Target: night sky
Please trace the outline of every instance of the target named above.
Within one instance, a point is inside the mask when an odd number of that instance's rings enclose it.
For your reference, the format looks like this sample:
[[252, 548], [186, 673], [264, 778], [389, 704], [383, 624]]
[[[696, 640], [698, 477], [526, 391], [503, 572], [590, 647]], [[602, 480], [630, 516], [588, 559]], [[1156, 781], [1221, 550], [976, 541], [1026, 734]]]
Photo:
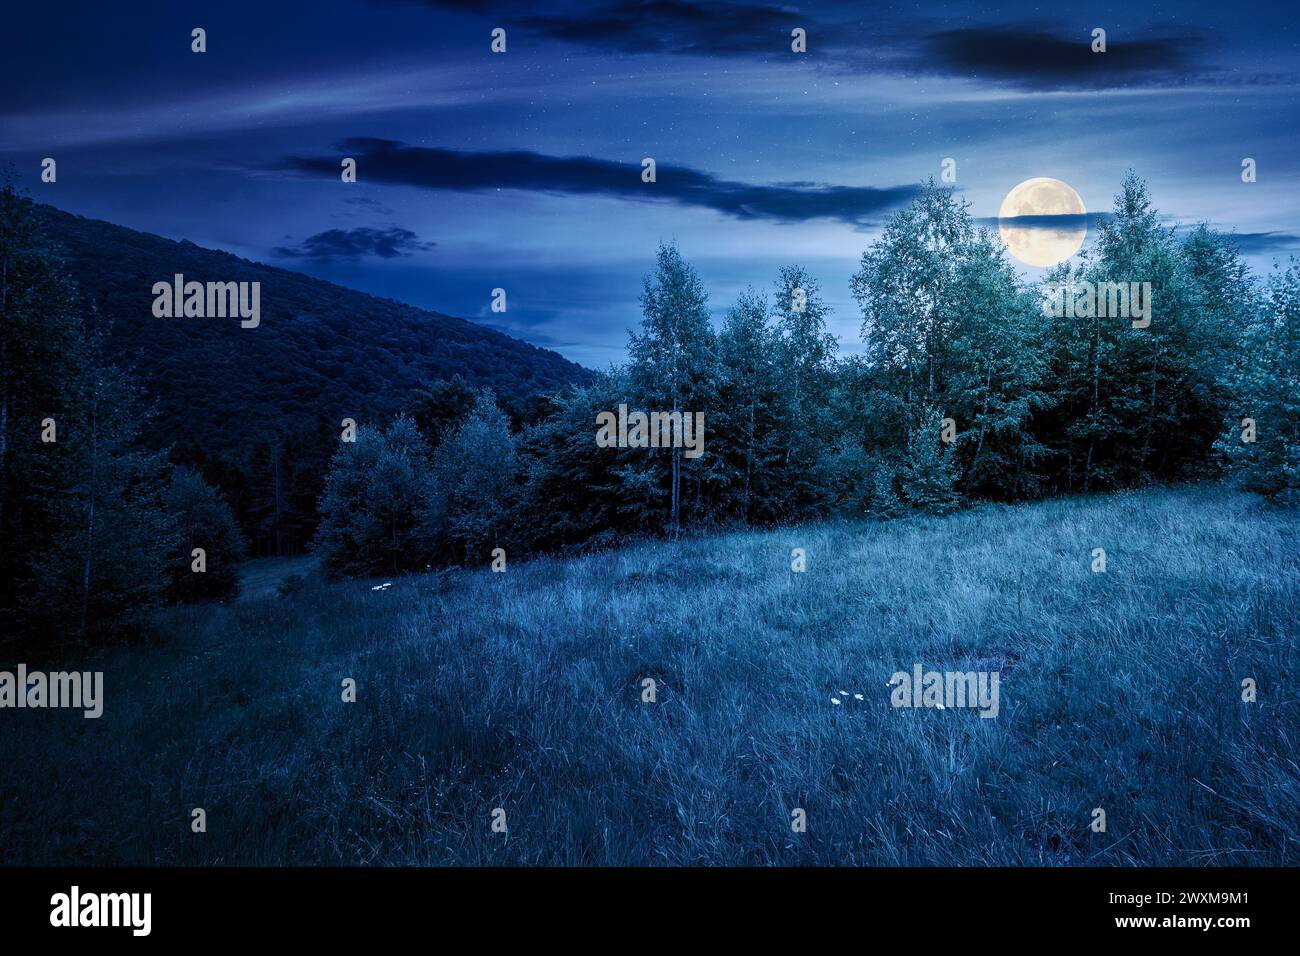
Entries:
[[[424, 0], [111, 4], [100, 1], [10, 5], [0, 29], [0, 164], [12, 164], [34, 198], [76, 213], [216, 248], [492, 325], [594, 368], [623, 359], [628, 329], [638, 324], [641, 281], [661, 240], [675, 240], [701, 273], [719, 317], [747, 284], [770, 290], [779, 264], [801, 262], [820, 278], [846, 352], [857, 350], [859, 320], [847, 279], [884, 219], [950, 156], [974, 216], [993, 217], [1008, 189], [1031, 176], [1057, 177], [1075, 187], [1090, 212], [1104, 212], [1129, 166], [1149, 181], [1155, 204], [1174, 226], [1204, 221], [1233, 231], [1257, 271], [1300, 249], [1297, 36], [1293, 3], [972, 3], [772, 4], [707, 0], [611, 0], [566, 4]], [[358, 183], [340, 183], [341, 157], [358, 159]], [[508, 290], [508, 313], [489, 311], [494, 286]], [[40, 183], [40, 160], [58, 161], [58, 182]], [[1093, 27], [1107, 30], [1107, 54], [1089, 51]], [[193, 27], [206, 28], [208, 53], [190, 52]], [[794, 27], [807, 30], [808, 53], [789, 51]], [[494, 26], [507, 30], [507, 53], [489, 51]], [[641, 183], [641, 159], [656, 159], [658, 182]], [[1258, 161], [1258, 182], [1241, 182], [1241, 159]]]

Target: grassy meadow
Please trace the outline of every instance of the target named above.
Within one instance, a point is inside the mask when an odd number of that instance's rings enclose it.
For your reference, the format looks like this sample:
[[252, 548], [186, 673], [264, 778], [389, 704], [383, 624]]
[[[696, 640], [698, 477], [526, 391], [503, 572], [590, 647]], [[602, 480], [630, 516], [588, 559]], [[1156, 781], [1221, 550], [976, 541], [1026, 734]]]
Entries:
[[[651, 542], [601, 554], [393, 579], [329, 582], [312, 575], [298, 592], [278, 597], [271, 570], [254, 568], [255, 585], [236, 603], [166, 611], [157, 641], [29, 665], [105, 671], [105, 716], [94, 721], [70, 711], [7, 711], [0, 776], [0, 862], [8, 864], [469, 864], [1192, 865], [1300, 863], [1300, 514], [1209, 485], [976, 509], [944, 517], [804, 526]], [[889, 676], [919, 663], [926, 669], [1000, 671], [1001, 713], [891, 708]], [[791, 572], [791, 548], [807, 549], [807, 572]], [[192, 808], [207, 810], [207, 833], [191, 833]], [[658, 701], [641, 702], [641, 678], [657, 681]], [[791, 809], [806, 810], [807, 832], [791, 832]], [[1244, 677], [1258, 681], [1258, 701], [1241, 701]], [[1106, 833], [1089, 830], [1094, 807], [1106, 810]], [[1089, 570], [1096, 547], [1107, 550], [1107, 572]], [[343, 679], [357, 680], [357, 702], [341, 701]], [[492, 832], [491, 812], [504, 808], [508, 833]]]

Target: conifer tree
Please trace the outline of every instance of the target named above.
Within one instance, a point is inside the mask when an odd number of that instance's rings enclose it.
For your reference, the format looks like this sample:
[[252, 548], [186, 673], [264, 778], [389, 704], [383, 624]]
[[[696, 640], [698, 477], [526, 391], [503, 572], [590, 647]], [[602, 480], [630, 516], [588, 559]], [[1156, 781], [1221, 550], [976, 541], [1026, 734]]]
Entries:
[[[246, 558], [247, 543], [228, 505], [219, 491], [190, 469], [176, 468], [173, 472], [166, 500], [167, 512], [177, 523], [179, 556], [172, 571], [170, 593], [175, 600], [232, 599], [239, 591], [238, 565]], [[195, 548], [203, 549], [205, 568], [204, 573], [195, 573], [191, 559]]]
[[1300, 504], [1300, 269], [1294, 261], [1271, 274], [1266, 282], [1263, 299], [1243, 335], [1237, 359], [1227, 373], [1227, 385], [1231, 395], [1225, 431], [1216, 446], [1227, 459], [1231, 477], [1240, 486], [1288, 504]]
[[790, 516], [817, 513], [826, 506], [829, 489], [828, 469], [837, 437], [832, 422], [832, 393], [835, 383], [837, 342], [825, 325], [831, 310], [821, 295], [820, 285], [804, 267], [795, 265], [783, 267], [776, 282], [774, 313], [778, 338], [774, 355], [780, 396], [776, 415], [777, 439], [783, 471], [779, 484], [786, 492], [776, 506], [782, 514]]
[[313, 546], [331, 573], [354, 575], [399, 573], [423, 568], [431, 558], [431, 546], [423, 531], [421, 519], [429, 455], [427, 444], [412, 420], [402, 414], [383, 431], [364, 425], [358, 429], [355, 442], [341, 442], [332, 462], [321, 504], [322, 519]]
[[165, 455], [145, 448], [142, 438], [150, 417], [131, 378], [103, 359], [104, 335], [88, 327], [72, 281], [36, 227], [30, 203], [8, 183], [0, 188], [0, 535], [6, 546], [0, 549], [0, 617], [15, 632], [30, 640], [106, 636], [144, 625], [147, 612], [160, 602], [177, 557], [175, 528], [164, 507]]

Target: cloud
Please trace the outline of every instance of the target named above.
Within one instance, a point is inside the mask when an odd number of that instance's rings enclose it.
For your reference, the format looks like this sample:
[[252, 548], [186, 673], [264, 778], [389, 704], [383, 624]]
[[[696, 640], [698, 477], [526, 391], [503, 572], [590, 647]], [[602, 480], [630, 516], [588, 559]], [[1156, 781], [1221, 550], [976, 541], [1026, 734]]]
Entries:
[[349, 230], [333, 229], [318, 233], [306, 239], [296, 247], [277, 247], [272, 252], [279, 257], [307, 259], [321, 261], [354, 260], [366, 257], [391, 259], [408, 256], [414, 252], [433, 248], [436, 243], [420, 241], [414, 232], [400, 227], [379, 228], [359, 227]]
[[682, 0], [596, 0], [572, 9], [568, 13], [552, 12], [537, 16], [532, 0], [405, 0], [419, 5], [464, 14], [491, 16], [508, 31], [516, 29], [533, 36], [570, 42], [630, 53], [697, 53], [705, 55], [731, 55], [788, 50], [790, 30], [809, 20], [792, 9], [762, 3]]
[[992, 227], [1003, 224], [1020, 228], [1053, 230], [1070, 229], [1083, 225], [1090, 229], [1098, 228], [1112, 217], [1111, 213], [1096, 212], [1077, 214], [1047, 214], [1001, 217], [993, 216], [976, 218], [976, 224]]
[[549, 38], [596, 45], [631, 53], [660, 53], [722, 55], [746, 55], [787, 51], [791, 28], [802, 25], [805, 18], [791, 10], [762, 4], [709, 2], [697, 3], [686, 0], [615, 0], [597, 5], [577, 16], [524, 16], [513, 21], [533, 33]]
[[1141, 38], [1116, 32], [1109, 37], [1106, 53], [1092, 53], [1090, 34], [1074, 33], [1062, 36], [1040, 30], [1013, 27], [985, 26], [938, 31], [923, 38], [921, 52], [933, 71], [953, 75], [969, 75], [988, 80], [1013, 82], [1036, 89], [1055, 88], [1107, 88], [1134, 84], [1183, 82], [1199, 69], [1197, 62], [1201, 39], [1190, 35], [1172, 35]]
[[642, 183], [640, 162], [617, 162], [587, 157], [555, 157], [524, 150], [480, 152], [409, 146], [397, 141], [372, 138], [351, 138], [338, 145], [339, 153], [323, 157], [286, 157], [284, 168], [337, 177], [340, 154], [357, 158], [359, 175], [370, 182], [467, 192], [495, 189], [510, 189], [558, 195], [602, 196], [641, 201], [660, 201], [711, 209], [736, 218], [794, 223], [826, 217], [859, 226], [869, 225], [882, 214], [911, 200], [920, 191], [917, 186], [864, 187], [809, 183], [793, 183], [758, 185], [722, 179], [705, 172], [681, 166], [658, 165], [656, 183]]
[[[1192, 81], [1225, 80], [1201, 61], [1206, 38], [1189, 32], [1110, 31], [1106, 53], [1093, 53], [1091, 31], [1050, 25], [1032, 26], [990, 23], [960, 28], [936, 28], [934, 22], [888, 10], [873, 10], [869, 19], [854, 9], [837, 13], [750, 0], [594, 0], [565, 13], [534, 14], [526, 0], [403, 0], [428, 7], [493, 17], [494, 23], [530, 36], [630, 54], [679, 54], [718, 57], [789, 58], [791, 29], [802, 26], [808, 33], [808, 63], [838, 72], [856, 74], [940, 75], [969, 78], [1032, 90], [1184, 85]], [[1259, 79], [1243, 74], [1232, 79], [1244, 84]]]

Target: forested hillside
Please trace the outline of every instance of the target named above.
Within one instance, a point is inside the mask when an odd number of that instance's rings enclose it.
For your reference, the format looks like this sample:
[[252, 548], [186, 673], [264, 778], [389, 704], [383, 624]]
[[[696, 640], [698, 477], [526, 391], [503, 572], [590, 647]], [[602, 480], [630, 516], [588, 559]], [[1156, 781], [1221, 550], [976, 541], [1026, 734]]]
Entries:
[[[39, 229], [65, 261], [89, 321], [108, 331], [107, 359], [131, 370], [157, 411], [142, 437], [156, 448], [172, 448], [172, 460], [198, 469], [225, 491], [258, 553], [297, 552], [307, 544], [315, 524], [315, 498], [344, 418], [385, 421], [409, 406], [413, 394], [459, 375], [469, 387], [490, 387], [518, 423], [530, 416], [530, 398], [591, 379], [588, 371], [554, 353], [468, 321], [376, 297], [284, 269], [37, 205], [33, 207]], [[154, 282], [171, 281], [177, 272], [197, 282], [261, 282], [259, 326], [241, 329], [238, 318], [156, 318], [152, 311]]]
[[[343, 416], [388, 416], [402, 408], [411, 390], [460, 373], [472, 386], [490, 386], [498, 394], [518, 396], [589, 379], [584, 369], [554, 353], [468, 321], [376, 297], [295, 272], [264, 265], [221, 252], [38, 206], [42, 230], [63, 252], [83, 298], [110, 322], [114, 347], [138, 356], [135, 368], [147, 389], [160, 400], [158, 427], [170, 439], [202, 441], [214, 450], [244, 446], [249, 432], [321, 419], [334, 423]], [[240, 329], [238, 321], [157, 319], [151, 313], [153, 282], [171, 280], [175, 272], [197, 281], [260, 281], [262, 319], [257, 329]]]

